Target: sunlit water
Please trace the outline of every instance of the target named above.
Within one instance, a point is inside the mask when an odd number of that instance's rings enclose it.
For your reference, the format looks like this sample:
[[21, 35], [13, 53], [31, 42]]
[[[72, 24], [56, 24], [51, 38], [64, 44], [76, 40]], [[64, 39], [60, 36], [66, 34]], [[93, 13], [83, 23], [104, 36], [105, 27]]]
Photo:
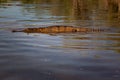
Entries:
[[[61, 5], [58, 3], [54, 3], [54, 4], [47, 2], [40, 3], [38, 4], [26, 3], [24, 4], [20, 1], [10, 1], [12, 2], [8, 2], [2, 3], [0, 5], [0, 80], [120, 80], [120, 28], [119, 19], [114, 18], [114, 19], [115, 20], [111, 21], [105, 19], [107, 15], [106, 11], [100, 10], [98, 12], [97, 8], [93, 8], [86, 14], [87, 18], [81, 19], [81, 16], [79, 19], [73, 18], [76, 17], [72, 15], [68, 15], [66, 9], [71, 6], [67, 5]], [[32, 34], [22, 33], [12, 33], [11, 31], [12, 29], [32, 27], [41, 27], [48, 26], [51, 25], [70, 25], [84, 27], [96, 28], [111, 29], [111, 31], [106, 32], [102, 32], [94, 33], [96, 32], [88, 33], [77, 33], [71, 34], [73, 33], [51, 34], [41, 34], [36, 33]], [[116, 14], [110, 14], [113, 16]], [[60, 13], [59, 11], [58, 9], [60, 9]]]

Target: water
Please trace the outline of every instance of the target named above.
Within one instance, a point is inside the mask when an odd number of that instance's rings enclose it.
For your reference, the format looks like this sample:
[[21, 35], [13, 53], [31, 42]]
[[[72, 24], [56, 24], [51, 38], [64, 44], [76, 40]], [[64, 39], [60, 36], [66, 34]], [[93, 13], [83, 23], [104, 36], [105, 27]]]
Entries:
[[[119, 12], [120, 6], [119, 0], [117, 2], [110, 0], [72, 0], [55, 0], [57, 1], [51, 0], [28, 0], [30, 1], [24, 0], [4, 0], [0, 2], [0, 80], [120, 80], [120, 22], [120, 16]], [[103, 32], [81, 33], [77, 33], [47, 34], [33, 33], [29, 34], [25, 33], [12, 33], [11, 30], [14, 29], [32, 27], [42, 27], [49, 26], [52, 25], [69, 25], [83, 27], [96, 28], [109, 29], [112, 31]]]

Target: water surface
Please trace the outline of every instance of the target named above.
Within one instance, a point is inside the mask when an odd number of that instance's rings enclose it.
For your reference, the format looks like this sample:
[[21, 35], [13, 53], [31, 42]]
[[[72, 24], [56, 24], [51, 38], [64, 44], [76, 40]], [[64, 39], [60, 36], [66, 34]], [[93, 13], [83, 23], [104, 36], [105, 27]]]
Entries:
[[[0, 1], [0, 80], [120, 80], [120, 22], [120, 8], [119, 4], [120, 4], [119, 0], [117, 2], [113, 0], [55, 0], [57, 1], [51, 0], [23, 0], [6, 0], [4, 1]], [[12, 33], [11, 30], [13, 29], [33, 27], [45, 27], [51, 25], [69, 25], [81, 27], [96, 28], [109, 29], [112, 31], [103, 32], [81, 33], [74, 33], [50, 34], [30, 33], [32, 34], [22, 33]]]

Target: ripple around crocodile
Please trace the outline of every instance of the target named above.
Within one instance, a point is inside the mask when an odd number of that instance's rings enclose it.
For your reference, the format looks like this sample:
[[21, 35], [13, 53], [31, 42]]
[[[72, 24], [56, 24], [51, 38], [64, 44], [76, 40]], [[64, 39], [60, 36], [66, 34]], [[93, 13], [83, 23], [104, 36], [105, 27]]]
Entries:
[[69, 33], [82, 32], [104, 32], [109, 30], [107, 29], [102, 29], [98, 28], [100, 29], [90, 28], [79, 27], [69, 26], [55, 25], [46, 27], [34, 28], [26, 28], [22, 30], [17, 29], [13, 29], [12, 32], [19, 32], [32, 33]]

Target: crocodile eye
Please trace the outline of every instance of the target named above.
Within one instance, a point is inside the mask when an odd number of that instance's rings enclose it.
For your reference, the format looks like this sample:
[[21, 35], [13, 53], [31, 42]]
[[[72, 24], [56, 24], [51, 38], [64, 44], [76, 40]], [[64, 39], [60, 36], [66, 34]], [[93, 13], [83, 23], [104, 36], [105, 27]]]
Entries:
[[74, 29], [71, 31], [76, 32], [77, 32], [77, 29]]
[[29, 28], [28, 30], [33, 30], [33, 28]]

